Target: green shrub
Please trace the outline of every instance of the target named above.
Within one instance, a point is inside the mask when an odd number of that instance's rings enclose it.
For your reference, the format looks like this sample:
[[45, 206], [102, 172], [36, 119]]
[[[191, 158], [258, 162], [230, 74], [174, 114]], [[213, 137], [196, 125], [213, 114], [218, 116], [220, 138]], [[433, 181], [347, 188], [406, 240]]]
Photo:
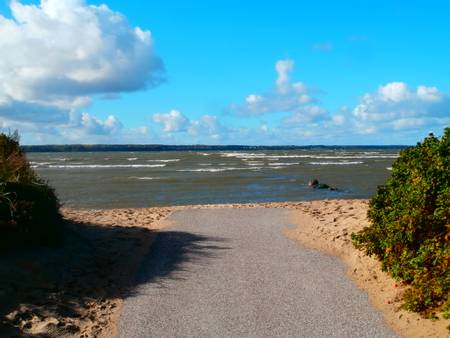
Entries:
[[450, 290], [450, 128], [446, 128], [442, 137], [438, 138], [430, 134], [423, 142], [402, 151], [393, 166], [391, 177], [384, 186], [380, 186], [376, 194], [370, 201], [368, 215], [371, 225], [358, 233], [351, 236], [356, 247], [363, 250], [369, 255], [374, 255], [381, 261], [383, 270], [387, 271], [396, 279], [405, 281], [411, 285], [404, 298], [404, 308], [418, 312], [426, 312], [436, 308], [448, 309], [450, 300], [449, 294]]
[[0, 249], [21, 244], [41, 244], [50, 245], [59, 243], [61, 232], [61, 218], [59, 212], [59, 202], [53, 190], [42, 180], [33, 171], [20, 147], [17, 133], [10, 135], [0, 134]]

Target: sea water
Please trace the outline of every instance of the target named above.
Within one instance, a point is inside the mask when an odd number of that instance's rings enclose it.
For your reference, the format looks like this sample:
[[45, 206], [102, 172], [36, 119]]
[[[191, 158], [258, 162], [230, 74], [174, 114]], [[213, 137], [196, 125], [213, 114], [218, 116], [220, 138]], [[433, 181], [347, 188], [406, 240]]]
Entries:
[[[384, 184], [391, 174], [392, 164], [398, 156], [399, 149], [360, 148], [314, 149], [251, 151], [216, 151], [200, 152], [194, 151], [170, 152], [109, 152], [29, 153], [28, 159], [35, 170], [54, 187], [64, 206], [82, 208], [146, 207], [152, 206], [221, 203], [235, 203], [308, 200], [330, 198], [368, 198], [375, 193], [378, 185]], [[312, 189], [307, 184], [313, 178], [337, 188], [336, 191]]]

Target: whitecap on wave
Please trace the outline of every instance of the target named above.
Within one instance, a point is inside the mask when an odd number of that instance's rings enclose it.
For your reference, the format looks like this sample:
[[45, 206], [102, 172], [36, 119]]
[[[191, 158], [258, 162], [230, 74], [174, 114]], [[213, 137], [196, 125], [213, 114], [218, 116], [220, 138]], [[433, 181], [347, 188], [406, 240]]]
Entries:
[[300, 163], [296, 163], [280, 162], [273, 162], [268, 164], [270, 166], [286, 166], [297, 165]]
[[130, 179], [145, 180], [157, 180], [161, 178], [159, 177], [140, 177], [133, 176], [129, 177]]
[[34, 168], [39, 168], [45, 166], [47, 166], [53, 163], [54, 162], [38, 162], [30, 161], [30, 164], [31, 168], [36, 169]]
[[344, 162], [309, 162], [309, 164], [314, 165], [353, 165], [362, 164], [365, 162], [359, 161], [348, 161]]
[[262, 153], [224, 153], [220, 155], [223, 157], [233, 157], [238, 158], [244, 160], [261, 159], [276, 160], [280, 159], [297, 158], [327, 159], [387, 159], [394, 159], [398, 157], [398, 154], [388, 153], [384, 154], [380, 153], [339, 153], [331, 155], [325, 154], [320, 154], [316, 155], [312, 154], [304, 154], [282, 155], [269, 155]]
[[254, 153], [236, 152], [231, 152], [229, 153], [221, 153], [221, 156], [224, 157], [233, 157], [242, 159], [257, 158], [261, 158], [267, 155], [263, 153]]
[[180, 161], [180, 159], [153, 159], [151, 160], [147, 160], [147, 162], [161, 162], [163, 163], [176, 162]]
[[310, 158], [319, 159], [394, 159], [398, 157], [398, 155], [397, 154], [393, 154], [373, 155], [368, 155], [362, 154], [360, 155], [347, 155], [343, 156], [335, 155], [311, 155], [307, 156]]
[[246, 164], [250, 166], [259, 166], [264, 165], [264, 162], [260, 161], [246, 161]]
[[65, 157], [63, 158], [52, 158], [49, 160], [56, 161], [63, 161], [61, 162], [72, 160], [69, 158], [65, 158]]
[[122, 164], [112, 165], [90, 164], [82, 164], [80, 165], [50, 165], [47, 167], [51, 168], [66, 169], [78, 169], [105, 168], [153, 168], [164, 167], [167, 165], [163, 164], [156, 164], [152, 165], [142, 164], [128, 164], [130, 165]]
[[180, 169], [176, 171], [181, 172], [221, 172], [225, 171], [242, 170], [251, 170], [256, 168], [252, 168], [230, 167], [224, 167], [222, 168], [206, 168], [186, 169]]

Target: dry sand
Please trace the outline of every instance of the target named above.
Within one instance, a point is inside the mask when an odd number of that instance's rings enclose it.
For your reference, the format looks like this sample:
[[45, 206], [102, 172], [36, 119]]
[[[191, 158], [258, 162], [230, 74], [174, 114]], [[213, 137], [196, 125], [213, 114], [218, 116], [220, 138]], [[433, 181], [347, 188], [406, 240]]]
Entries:
[[320, 200], [322, 201], [244, 204], [202, 205], [158, 208], [93, 210], [63, 209], [63, 214], [70, 224], [66, 242], [62, 248], [37, 253], [14, 253], [0, 258], [0, 336], [11, 334], [21, 334], [75, 337], [113, 337], [117, 334], [115, 330], [123, 299], [134, 292], [133, 277], [142, 259], [149, 249], [156, 231], [168, 225], [166, 218], [172, 211], [189, 208], [248, 208], [259, 207], [292, 209], [292, 222], [298, 227], [286, 230], [286, 235], [299, 241], [304, 245], [341, 258], [347, 264], [349, 275], [359, 287], [367, 291], [372, 304], [382, 312], [387, 323], [404, 337], [449, 337], [446, 326], [450, 324], [449, 320], [432, 321], [399, 309], [402, 295], [406, 287], [382, 272], [377, 261], [364, 255], [352, 246], [350, 235], [368, 225], [366, 217], [368, 202], [364, 200]]

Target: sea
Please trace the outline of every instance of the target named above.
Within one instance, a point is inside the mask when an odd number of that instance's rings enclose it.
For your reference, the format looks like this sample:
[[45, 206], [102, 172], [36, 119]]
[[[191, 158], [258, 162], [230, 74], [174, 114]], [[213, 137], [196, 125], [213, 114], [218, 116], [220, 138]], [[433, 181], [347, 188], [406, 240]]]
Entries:
[[[384, 184], [391, 174], [392, 166], [399, 154], [400, 149], [390, 148], [350, 148], [317, 148], [286, 150], [209, 151], [91, 152], [63, 152], [29, 153], [27, 157], [35, 171], [54, 188], [62, 204], [67, 207], [97, 209], [199, 204], [238, 203], [297, 201], [324, 199], [370, 198], [376, 191], [378, 186]], [[324, 189], [313, 189], [308, 186], [308, 181], [315, 179], [338, 189], [334, 191]]]

